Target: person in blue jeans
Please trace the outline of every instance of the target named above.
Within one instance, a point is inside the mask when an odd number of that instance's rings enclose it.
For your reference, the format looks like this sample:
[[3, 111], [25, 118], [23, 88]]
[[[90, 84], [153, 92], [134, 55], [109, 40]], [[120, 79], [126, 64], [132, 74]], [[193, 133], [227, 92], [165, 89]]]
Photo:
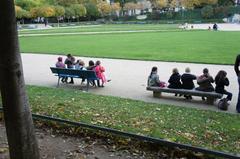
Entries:
[[240, 54], [238, 55], [237, 55], [234, 67], [234, 69], [238, 78], [239, 90], [238, 99], [236, 109], [239, 114], [240, 112], [240, 72], [239, 68], [240, 62]]

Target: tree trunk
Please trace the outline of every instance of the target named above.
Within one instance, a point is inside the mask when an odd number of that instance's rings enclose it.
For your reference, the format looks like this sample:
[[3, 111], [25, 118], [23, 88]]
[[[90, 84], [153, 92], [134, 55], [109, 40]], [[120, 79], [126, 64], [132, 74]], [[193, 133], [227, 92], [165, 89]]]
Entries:
[[58, 29], [59, 27], [59, 18], [57, 18], [58, 24]]
[[9, 147], [10, 155], [10, 159], [39, 159], [39, 154], [37, 141], [35, 135], [31, 113], [29, 109], [29, 105], [28, 100], [25, 89], [25, 84], [23, 74], [22, 64], [20, 55], [19, 50], [17, 32], [16, 27], [16, 22], [14, 4], [14, 0], [1, 0], [0, 3], [0, 43], [0, 87], [2, 98], [2, 102], [3, 106], [5, 123]]

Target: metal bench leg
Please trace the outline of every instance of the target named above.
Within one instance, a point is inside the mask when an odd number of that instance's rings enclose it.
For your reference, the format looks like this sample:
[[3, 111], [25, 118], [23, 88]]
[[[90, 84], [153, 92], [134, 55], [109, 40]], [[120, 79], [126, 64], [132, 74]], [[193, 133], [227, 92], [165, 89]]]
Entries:
[[87, 81], [87, 87], [86, 91], [88, 92], [89, 89], [89, 85], [90, 81], [88, 79]]
[[207, 104], [211, 105], [215, 105], [214, 104], [215, 99], [212, 97], [207, 97]]
[[59, 87], [60, 79], [62, 77], [58, 77], [58, 80], [57, 87]]
[[161, 92], [153, 92], [153, 97], [160, 98], [161, 96]]

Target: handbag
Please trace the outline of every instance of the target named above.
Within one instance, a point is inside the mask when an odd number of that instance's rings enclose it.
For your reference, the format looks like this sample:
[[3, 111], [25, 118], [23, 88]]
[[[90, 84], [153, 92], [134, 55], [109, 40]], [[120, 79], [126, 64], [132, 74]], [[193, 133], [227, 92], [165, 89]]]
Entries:
[[229, 106], [227, 98], [222, 98], [224, 99], [219, 100], [218, 104], [218, 108], [221, 110], [227, 111], [228, 110], [228, 106]]

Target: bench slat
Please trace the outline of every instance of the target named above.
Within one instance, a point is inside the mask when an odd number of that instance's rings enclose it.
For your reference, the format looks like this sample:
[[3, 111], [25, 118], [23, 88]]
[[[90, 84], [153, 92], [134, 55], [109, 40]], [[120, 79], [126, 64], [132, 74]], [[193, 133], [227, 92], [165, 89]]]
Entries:
[[193, 89], [194, 90], [180, 89], [172, 89], [168, 88], [154, 87], [147, 87], [147, 90], [150, 91], [157, 92], [162, 93], [160, 92], [170, 93], [174, 93], [186, 95], [191, 95], [195, 96], [208, 97], [218, 98], [222, 98], [223, 95], [219, 93], [213, 92], [206, 92], [200, 91]]

